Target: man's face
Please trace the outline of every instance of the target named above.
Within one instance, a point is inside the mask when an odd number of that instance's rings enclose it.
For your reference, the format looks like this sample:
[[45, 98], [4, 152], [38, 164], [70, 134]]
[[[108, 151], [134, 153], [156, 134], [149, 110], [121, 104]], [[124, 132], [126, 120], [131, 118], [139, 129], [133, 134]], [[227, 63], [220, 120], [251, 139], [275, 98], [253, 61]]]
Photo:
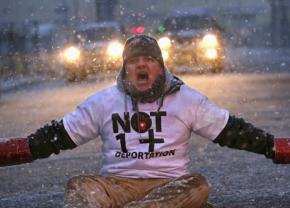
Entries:
[[155, 81], [162, 71], [162, 68], [159, 62], [155, 59], [149, 56], [137, 56], [128, 59], [125, 65], [125, 69], [127, 78], [135, 87], [138, 91], [143, 92], [149, 89]]

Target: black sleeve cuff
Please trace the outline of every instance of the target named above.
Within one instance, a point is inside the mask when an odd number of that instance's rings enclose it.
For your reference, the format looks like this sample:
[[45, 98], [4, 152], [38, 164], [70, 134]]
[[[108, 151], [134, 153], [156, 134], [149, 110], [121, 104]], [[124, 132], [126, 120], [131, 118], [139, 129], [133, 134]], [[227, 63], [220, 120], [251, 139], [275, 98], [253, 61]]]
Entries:
[[62, 120], [61, 121], [57, 121], [53, 120], [52, 122], [39, 129], [34, 133], [28, 136], [29, 145], [31, 153], [33, 157], [33, 159], [49, 157], [52, 153], [57, 154], [61, 151], [60, 150], [72, 149], [76, 147], [76, 145], [72, 140], [65, 129]]
[[221, 146], [226, 146], [232, 148], [238, 149], [245, 150], [256, 153], [263, 154], [268, 158], [273, 158], [274, 156], [273, 148], [274, 144], [274, 136], [265, 132], [264, 130], [259, 129], [255, 127], [251, 124], [244, 121], [244, 119], [240, 118], [230, 115], [229, 119], [225, 127], [215, 140], [212, 142], [217, 143]]

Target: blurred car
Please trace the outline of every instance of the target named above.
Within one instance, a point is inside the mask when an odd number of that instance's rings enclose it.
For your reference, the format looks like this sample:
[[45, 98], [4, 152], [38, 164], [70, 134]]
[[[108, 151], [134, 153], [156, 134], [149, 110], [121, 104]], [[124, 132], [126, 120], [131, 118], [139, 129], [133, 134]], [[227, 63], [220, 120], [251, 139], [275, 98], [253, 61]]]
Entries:
[[224, 61], [225, 57], [224, 48], [224, 41], [222, 35], [222, 30], [215, 19], [212, 16], [210, 12], [205, 9], [190, 9], [188, 10], [178, 10], [167, 16], [163, 22], [163, 25], [158, 28], [159, 36], [158, 42], [162, 50], [163, 56], [168, 67], [172, 69], [177, 65], [197, 66], [199, 71], [221, 72], [224, 68]]
[[122, 63], [122, 56], [124, 37], [124, 31], [122, 27], [119, 23], [115, 22], [98, 22], [94, 23], [90, 23], [81, 25], [76, 28], [71, 39], [67, 45], [62, 51], [61, 56], [66, 78], [70, 81], [82, 80], [86, 79], [88, 75], [93, 73], [100, 72], [105, 72], [109, 70], [116, 70], [120, 68]]

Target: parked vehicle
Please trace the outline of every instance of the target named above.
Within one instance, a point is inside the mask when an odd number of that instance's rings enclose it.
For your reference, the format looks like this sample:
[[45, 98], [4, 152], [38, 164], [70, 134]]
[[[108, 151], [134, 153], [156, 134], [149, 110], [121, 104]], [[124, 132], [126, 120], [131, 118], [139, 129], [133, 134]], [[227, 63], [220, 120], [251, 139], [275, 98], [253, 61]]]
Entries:
[[71, 39], [72, 39], [63, 50], [62, 55], [62, 61], [64, 69], [66, 76], [69, 81], [82, 80], [86, 79], [88, 75], [94, 73], [99, 72], [103, 72], [109, 70], [115, 70], [120, 68], [122, 63], [122, 56], [124, 37], [124, 31], [122, 27], [119, 23], [115, 22], [97, 22], [95, 23], [83, 24], [76, 28]]
[[163, 52], [166, 63], [171, 69], [178, 65], [197, 66], [199, 71], [221, 72], [224, 68], [224, 61], [225, 57], [224, 48], [224, 42], [221, 28], [210, 12], [205, 9], [192, 9], [188, 10], [179, 10], [175, 11], [165, 18], [159, 32], [160, 38], [158, 42]]

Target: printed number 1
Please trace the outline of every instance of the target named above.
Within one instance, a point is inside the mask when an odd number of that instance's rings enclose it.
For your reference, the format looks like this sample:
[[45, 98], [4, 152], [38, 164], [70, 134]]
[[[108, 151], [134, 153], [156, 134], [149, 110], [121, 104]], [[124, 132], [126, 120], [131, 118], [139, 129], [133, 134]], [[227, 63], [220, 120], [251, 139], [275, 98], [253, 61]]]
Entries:
[[119, 140], [120, 140], [121, 149], [123, 153], [127, 153], [128, 151], [126, 147], [125, 134], [123, 133], [116, 135], [116, 139]]

